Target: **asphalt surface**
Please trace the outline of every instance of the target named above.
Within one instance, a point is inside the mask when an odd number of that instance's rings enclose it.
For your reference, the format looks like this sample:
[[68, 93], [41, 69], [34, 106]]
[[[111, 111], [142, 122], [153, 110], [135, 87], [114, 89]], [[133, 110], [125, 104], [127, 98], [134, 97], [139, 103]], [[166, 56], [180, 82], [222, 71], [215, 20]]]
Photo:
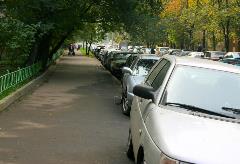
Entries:
[[119, 106], [114, 103], [114, 96], [120, 95], [120, 85], [115, 78], [111, 76], [109, 72], [103, 69], [100, 64], [96, 59], [79, 56], [73, 57], [63, 57], [50, 78], [38, 88], [21, 100], [12, 105], [5, 111], [0, 114], [0, 163], [13, 164], [133, 164], [126, 156], [126, 152], [129, 123], [129, 118], [123, 115]]

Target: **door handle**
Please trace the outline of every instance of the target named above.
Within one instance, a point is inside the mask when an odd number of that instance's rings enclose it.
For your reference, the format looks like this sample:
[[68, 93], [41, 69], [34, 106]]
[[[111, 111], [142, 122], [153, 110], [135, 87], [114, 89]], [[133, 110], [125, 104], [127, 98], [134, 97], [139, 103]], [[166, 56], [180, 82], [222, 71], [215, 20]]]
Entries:
[[140, 130], [139, 128], [139, 134], [141, 137], [142, 132], [141, 128]]

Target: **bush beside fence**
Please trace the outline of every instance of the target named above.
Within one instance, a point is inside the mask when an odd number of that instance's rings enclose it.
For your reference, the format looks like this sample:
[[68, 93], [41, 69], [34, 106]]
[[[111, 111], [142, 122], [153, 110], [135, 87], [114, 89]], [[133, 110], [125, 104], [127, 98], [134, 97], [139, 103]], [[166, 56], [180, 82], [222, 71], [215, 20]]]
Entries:
[[[0, 76], [0, 95], [4, 92], [11, 88], [12, 88], [25, 81], [33, 77], [39, 73], [42, 68], [42, 66], [41, 62], [39, 62], [37, 63], [32, 65], [21, 69], [20, 68], [16, 71], [7, 73], [7, 74]], [[64, 50], [59, 50], [58, 52], [54, 54], [52, 58], [48, 63], [48, 65], [50, 65], [54, 62], [62, 55], [63, 51]]]

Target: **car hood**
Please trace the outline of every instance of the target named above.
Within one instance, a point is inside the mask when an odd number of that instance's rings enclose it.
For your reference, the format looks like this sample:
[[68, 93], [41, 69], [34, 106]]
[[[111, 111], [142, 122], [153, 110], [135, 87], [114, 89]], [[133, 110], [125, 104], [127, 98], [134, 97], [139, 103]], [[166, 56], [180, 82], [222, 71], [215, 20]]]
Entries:
[[187, 113], [182, 113], [175, 111], [167, 109], [161, 109], [156, 110], [152, 110], [149, 114], [146, 120], [146, 125], [149, 133], [154, 142], [161, 151], [167, 155], [175, 159], [187, 162], [196, 163], [212, 164], [215, 163], [240, 163], [239, 153], [240, 141], [240, 124], [235, 122], [221, 120], [220, 117], [209, 117], [209, 118], [205, 115], [195, 115]]

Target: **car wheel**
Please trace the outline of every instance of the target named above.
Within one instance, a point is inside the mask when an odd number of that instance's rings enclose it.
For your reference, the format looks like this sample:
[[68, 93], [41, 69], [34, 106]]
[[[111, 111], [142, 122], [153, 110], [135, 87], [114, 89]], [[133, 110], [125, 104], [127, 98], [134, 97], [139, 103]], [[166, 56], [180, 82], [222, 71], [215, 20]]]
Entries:
[[122, 98], [122, 113], [128, 116], [130, 115], [130, 112], [131, 108], [129, 107], [127, 98], [126, 93], [123, 93]]
[[137, 160], [137, 164], [146, 164], [146, 162], [144, 158], [144, 153], [142, 148], [138, 154]]
[[132, 141], [131, 133], [129, 131], [128, 144], [127, 157], [132, 160], [136, 159], [134, 157], [134, 155]]

